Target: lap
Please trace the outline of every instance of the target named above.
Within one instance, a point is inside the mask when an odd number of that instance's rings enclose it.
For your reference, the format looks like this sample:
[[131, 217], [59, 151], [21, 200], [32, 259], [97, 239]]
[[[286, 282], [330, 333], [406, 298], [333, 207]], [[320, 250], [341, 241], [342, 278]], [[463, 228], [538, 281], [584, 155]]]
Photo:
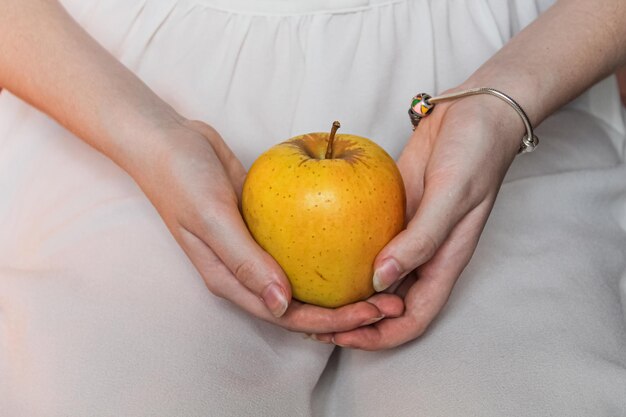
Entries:
[[309, 415], [310, 394], [332, 349], [253, 318], [208, 292], [204, 283], [140, 190], [124, 172], [42, 115], [22, 104], [4, 106], [3, 117], [14, 117], [23, 122], [2, 137], [6, 140], [0, 156], [0, 187], [6, 200], [0, 203], [0, 315], [0, 413], [15, 416], [183, 415], [187, 416], [226, 415]]
[[459, 280], [444, 311], [421, 338], [393, 351], [377, 353], [342, 350], [331, 361], [335, 366], [324, 374], [316, 405], [324, 416], [356, 415], [433, 416], [486, 416], [519, 415], [528, 416], [621, 415], [626, 409], [626, 332], [623, 313], [626, 290], [626, 166], [564, 173], [509, 181], [504, 185], [472, 261]]

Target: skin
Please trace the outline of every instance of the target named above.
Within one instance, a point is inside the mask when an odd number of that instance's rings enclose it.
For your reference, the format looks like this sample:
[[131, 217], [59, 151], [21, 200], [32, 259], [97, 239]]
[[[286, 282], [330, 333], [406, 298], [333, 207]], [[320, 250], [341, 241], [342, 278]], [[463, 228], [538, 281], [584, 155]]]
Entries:
[[[494, 202], [504, 176], [516, 154], [521, 138], [525, 132], [520, 118], [508, 105], [491, 97], [482, 95], [466, 99], [439, 104], [432, 114], [422, 122], [411, 138], [398, 161], [407, 189], [407, 214], [411, 220], [405, 229], [380, 252], [374, 264], [388, 284], [406, 277], [396, 292], [404, 298], [405, 310], [401, 317], [385, 319], [373, 325], [351, 331], [317, 336], [319, 340], [343, 346], [368, 350], [378, 350], [392, 348], [421, 336], [444, 306], [459, 276], [471, 258]], [[534, 126], [596, 82], [612, 73], [626, 62], [626, 2], [619, 0], [600, 2], [571, 0], [559, 2], [516, 36], [464, 83], [451, 91], [475, 87], [487, 86], [501, 90], [514, 97], [526, 112]], [[391, 262], [391, 267], [384, 267], [385, 262]]]
[[[151, 200], [171, 232], [202, 275], [210, 291], [229, 300], [254, 315], [290, 330], [315, 334], [318, 340], [366, 350], [378, 350], [394, 347], [421, 336], [445, 304], [456, 281], [472, 255], [505, 174], [512, 161], [524, 131], [521, 121], [512, 109], [493, 97], [477, 96], [439, 105], [432, 115], [425, 119], [410, 139], [398, 162], [407, 192], [407, 227], [380, 252], [375, 262], [378, 289], [404, 278], [395, 295], [380, 293], [365, 301], [332, 310], [293, 302], [287, 279], [277, 263], [254, 242], [243, 222], [238, 207], [245, 170], [218, 133], [205, 123], [184, 119], [94, 41], [52, 0], [0, 0], [0, 85], [45, 112], [128, 172]], [[597, 81], [626, 62], [626, 2], [619, 0], [592, 2], [585, 0], [562, 0], [512, 40], [457, 89], [484, 86], [500, 89], [515, 98], [528, 114], [534, 126]], [[386, 317], [372, 325], [367, 325], [382, 316]]]

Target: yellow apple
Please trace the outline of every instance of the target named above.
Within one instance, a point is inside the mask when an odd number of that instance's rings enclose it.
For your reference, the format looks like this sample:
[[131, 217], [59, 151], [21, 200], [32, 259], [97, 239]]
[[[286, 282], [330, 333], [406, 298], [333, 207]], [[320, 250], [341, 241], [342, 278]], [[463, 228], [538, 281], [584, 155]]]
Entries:
[[372, 282], [374, 259], [381, 249], [403, 228], [405, 212], [405, 193], [402, 178], [394, 161], [380, 146], [368, 139], [353, 135], [336, 133], [339, 123], [335, 122], [330, 133], [312, 133], [294, 137], [273, 147], [261, 155], [253, 164], [244, 183], [242, 199], [243, 216], [251, 233], [260, 246], [276, 259], [285, 272], [291, 284], [294, 298], [304, 302], [326, 307], [336, 307], [365, 299], [374, 293]]

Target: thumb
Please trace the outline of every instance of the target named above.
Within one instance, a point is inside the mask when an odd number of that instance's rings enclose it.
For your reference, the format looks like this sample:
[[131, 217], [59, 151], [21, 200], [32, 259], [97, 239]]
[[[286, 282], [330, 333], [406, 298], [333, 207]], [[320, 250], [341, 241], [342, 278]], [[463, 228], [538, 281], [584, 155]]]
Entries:
[[382, 249], [375, 260], [374, 267], [373, 285], [376, 291], [383, 291], [418, 267], [432, 258], [448, 236], [456, 224], [460, 221], [470, 208], [469, 203], [461, 187], [447, 185], [427, 184], [421, 201], [415, 215], [408, 224], [406, 229], [401, 232]]
[[291, 298], [291, 291], [289, 283], [282, 269], [276, 261], [256, 243], [248, 231], [238, 210], [233, 206], [226, 210], [220, 210], [219, 216], [212, 216], [204, 221], [203, 233], [199, 237], [209, 246], [236, 278], [242, 284], [251, 292], [261, 298], [270, 312], [276, 317], [281, 317], [287, 309]]

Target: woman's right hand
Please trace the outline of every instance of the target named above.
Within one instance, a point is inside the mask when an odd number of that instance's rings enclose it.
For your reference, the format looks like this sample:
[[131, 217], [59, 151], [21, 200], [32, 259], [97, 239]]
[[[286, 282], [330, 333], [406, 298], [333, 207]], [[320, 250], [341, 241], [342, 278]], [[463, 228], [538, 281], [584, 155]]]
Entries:
[[174, 127], [169, 127], [159, 142], [157, 149], [135, 159], [128, 170], [154, 205], [173, 235], [202, 276], [210, 292], [234, 303], [249, 313], [293, 331], [316, 333], [348, 331], [370, 323], [383, 316], [392, 317], [402, 314], [403, 302], [394, 295], [382, 294], [365, 302], [360, 302], [336, 309], [328, 309], [291, 301], [291, 289], [285, 274], [275, 260], [258, 245], [250, 234], [241, 216], [238, 204], [246, 172], [242, 165], [215, 130], [202, 122], [184, 120]]

